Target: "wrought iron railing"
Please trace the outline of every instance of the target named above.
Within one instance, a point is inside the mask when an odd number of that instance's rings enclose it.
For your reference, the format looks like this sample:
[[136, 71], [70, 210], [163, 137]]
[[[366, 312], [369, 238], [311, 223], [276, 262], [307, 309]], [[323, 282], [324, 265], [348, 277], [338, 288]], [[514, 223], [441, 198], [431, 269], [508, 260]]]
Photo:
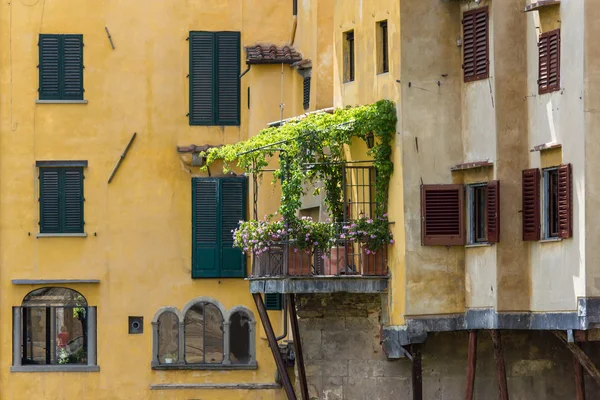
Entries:
[[363, 243], [339, 239], [326, 251], [316, 250], [302, 250], [295, 247], [293, 242], [282, 242], [278, 245], [272, 246], [264, 253], [253, 256], [252, 271], [251, 278], [293, 276], [384, 276], [388, 275], [387, 260], [387, 245], [375, 252], [367, 252]]

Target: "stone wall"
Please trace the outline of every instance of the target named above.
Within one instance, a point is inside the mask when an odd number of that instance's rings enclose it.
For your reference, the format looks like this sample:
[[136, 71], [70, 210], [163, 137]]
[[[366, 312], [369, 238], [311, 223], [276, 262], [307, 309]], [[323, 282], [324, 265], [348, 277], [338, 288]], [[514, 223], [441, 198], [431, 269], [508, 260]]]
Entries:
[[[298, 295], [298, 311], [310, 396], [314, 399], [335, 400], [340, 399], [359, 400], [412, 399], [411, 372], [411, 362], [407, 359], [389, 361], [381, 349], [379, 337], [382, 299], [379, 295], [336, 294], [332, 295]], [[575, 398], [573, 363], [572, 354], [548, 331], [502, 331], [508, 386], [511, 400], [519, 399], [570, 400]], [[423, 388], [425, 400], [444, 400], [465, 399], [468, 333], [464, 331], [429, 334], [427, 342], [422, 346]], [[475, 393], [475, 399], [496, 399], [497, 395], [492, 343], [487, 331], [479, 331]], [[584, 343], [583, 348], [599, 366], [600, 363], [600, 342]], [[600, 388], [590, 377], [586, 376], [586, 391], [589, 399], [600, 398]]]

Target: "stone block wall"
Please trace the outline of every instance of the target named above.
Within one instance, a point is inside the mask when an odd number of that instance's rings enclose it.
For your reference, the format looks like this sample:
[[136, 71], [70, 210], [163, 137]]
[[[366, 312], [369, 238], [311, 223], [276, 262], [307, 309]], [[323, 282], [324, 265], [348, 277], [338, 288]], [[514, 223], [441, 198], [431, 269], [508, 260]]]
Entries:
[[[365, 400], [412, 399], [411, 363], [408, 359], [388, 360], [380, 347], [380, 326], [382, 298], [378, 295], [347, 294], [317, 295], [298, 295], [298, 313], [310, 395], [312, 399], [335, 400]], [[502, 331], [508, 386], [511, 400], [519, 399], [570, 400], [575, 398], [575, 385], [572, 354], [549, 331]], [[424, 400], [444, 400], [465, 399], [468, 333], [463, 331], [429, 334], [427, 342], [421, 346], [422, 358]], [[496, 399], [497, 393], [492, 343], [488, 332], [480, 330], [478, 343], [475, 399]], [[600, 342], [587, 342], [582, 347], [600, 366]], [[586, 391], [589, 399], [600, 398], [600, 386], [586, 374]]]

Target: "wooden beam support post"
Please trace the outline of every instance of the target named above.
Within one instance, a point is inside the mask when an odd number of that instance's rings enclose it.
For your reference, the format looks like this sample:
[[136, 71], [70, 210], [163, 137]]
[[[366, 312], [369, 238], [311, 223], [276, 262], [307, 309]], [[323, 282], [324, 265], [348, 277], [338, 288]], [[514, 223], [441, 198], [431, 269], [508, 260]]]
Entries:
[[269, 345], [276, 363], [288, 400], [295, 400], [297, 399], [289, 376], [281, 354], [279, 350], [275, 335], [268, 315], [262, 298], [260, 293], [253, 293], [253, 297], [262, 323], [268, 340]]
[[572, 352], [574, 356], [596, 382], [600, 385], [600, 372], [596, 366], [583, 350], [578, 346], [574, 343], [569, 343], [565, 333], [558, 331], [553, 331], [554, 335], [562, 342], [566, 345], [568, 349]]
[[295, 294], [287, 294], [288, 301], [287, 302], [289, 308], [289, 312], [291, 324], [296, 361], [296, 365], [298, 370], [302, 400], [309, 400], [309, 396], [303, 354], [296, 309], [295, 302]]
[[420, 345], [416, 344], [411, 346], [411, 351], [413, 359], [412, 362], [412, 382], [413, 396], [413, 400], [423, 400], [422, 379], [422, 361]]
[[577, 358], [578, 357], [573, 356], [574, 372], [575, 382], [576, 396], [576, 400], [585, 400], [585, 393], [584, 376], [583, 367]]
[[477, 332], [478, 331], [474, 330], [469, 331], [468, 356], [467, 377], [466, 400], [473, 400], [474, 389], [476, 369], [477, 351]]
[[495, 365], [496, 363], [496, 377], [498, 388], [499, 395], [501, 400], [509, 400], [505, 365], [502, 346], [501, 335], [499, 330], [489, 330], [493, 342]]

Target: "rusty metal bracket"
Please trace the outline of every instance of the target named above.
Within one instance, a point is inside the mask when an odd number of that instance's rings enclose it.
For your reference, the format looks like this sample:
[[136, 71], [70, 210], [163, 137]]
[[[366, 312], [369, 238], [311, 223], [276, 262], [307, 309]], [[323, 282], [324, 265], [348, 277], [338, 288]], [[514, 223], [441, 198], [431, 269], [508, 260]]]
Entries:
[[108, 180], [108, 184], [110, 184], [114, 177], [118, 169], [126, 155], [130, 148], [133, 142], [136, 137], [137, 133], [134, 133], [131, 138], [128, 144], [113, 170], [111, 175]]

